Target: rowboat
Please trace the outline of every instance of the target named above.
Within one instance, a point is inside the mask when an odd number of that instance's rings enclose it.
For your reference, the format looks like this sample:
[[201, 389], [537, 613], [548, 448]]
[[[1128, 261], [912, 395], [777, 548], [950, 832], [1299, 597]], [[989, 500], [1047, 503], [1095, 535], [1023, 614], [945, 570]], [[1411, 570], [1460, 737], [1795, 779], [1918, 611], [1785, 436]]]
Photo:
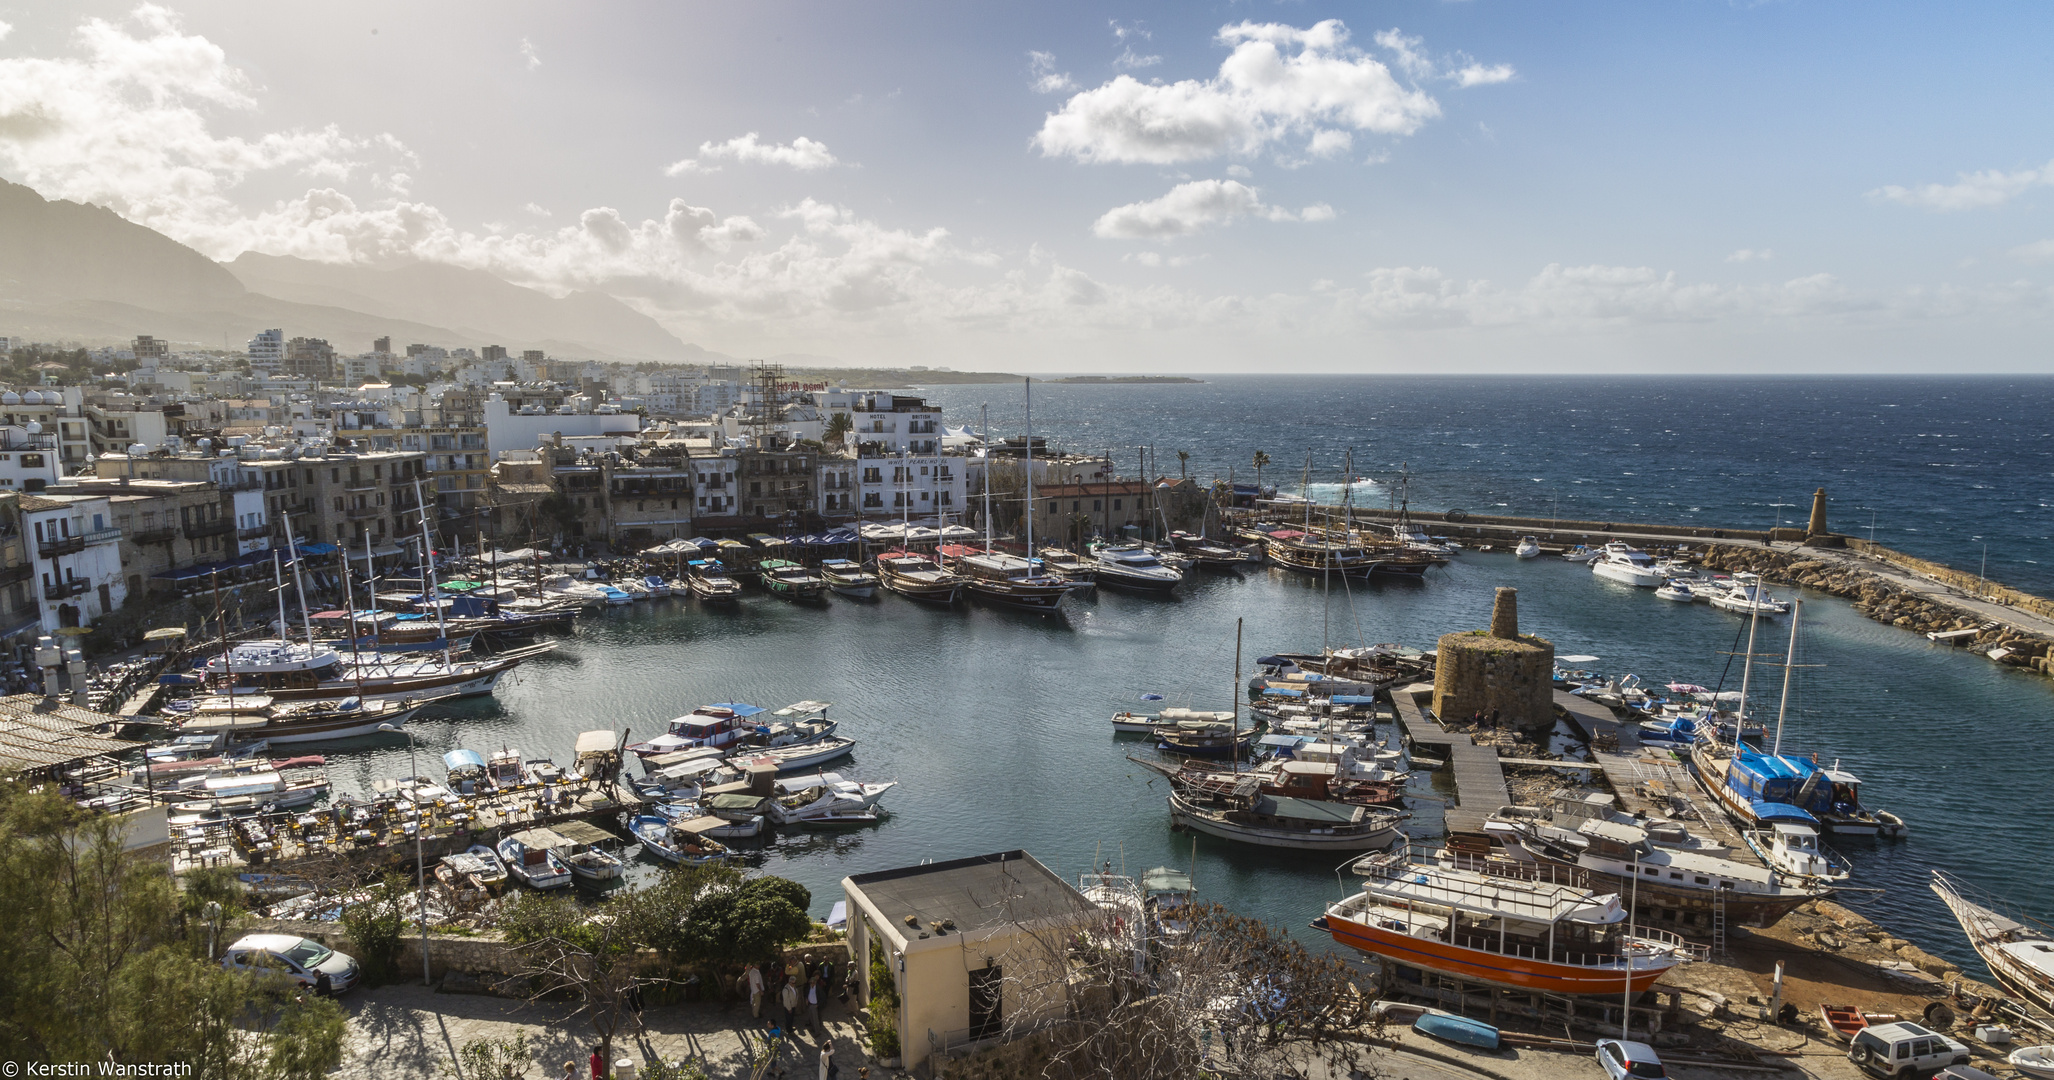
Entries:
[[1437, 1010], [1428, 1010], [1417, 1017], [1412, 1026], [1414, 1030], [1449, 1042], [1495, 1051], [1499, 1045], [1499, 1031], [1495, 1027], [1480, 1021]]
[[1819, 1007], [1826, 1026], [1843, 1042], [1850, 1042], [1855, 1035], [1868, 1026], [1868, 1021], [1861, 1011], [1853, 1006], [1832, 1004], [1822, 1002]]
[[2054, 1045], [2040, 1045], [2017, 1049], [2005, 1059], [2021, 1073], [2036, 1080], [2054, 1080]]

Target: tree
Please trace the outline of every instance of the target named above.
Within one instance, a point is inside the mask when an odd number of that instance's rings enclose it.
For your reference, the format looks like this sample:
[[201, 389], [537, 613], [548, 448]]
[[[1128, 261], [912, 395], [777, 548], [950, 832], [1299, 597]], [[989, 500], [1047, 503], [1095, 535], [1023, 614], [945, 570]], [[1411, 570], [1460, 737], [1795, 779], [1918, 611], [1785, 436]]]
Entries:
[[824, 429], [823, 442], [830, 446], [840, 446], [844, 436], [853, 431], [853, 418], [849, 413], [839, 411], [832, 413]]
[[1262, 471], [1271, 461], [1270, 455], [1262, 450], [1256, 450], [1253, 456], [1253, 465], [1256, 471], [1258, 490], [1262, 485]]
[[636, 964], [641, 945], [625, 927], [630, 922], [608, 908], [631, 901], [621, 898], [590, 914], [569, 898], [533, 893], [519, 893], [502, 909], [501, 930], [507, 942], [516, 947], [529, 982], [531, 1001], [567, 993], [580, 1003], [575, 1011], [587, 1013], [603, 1059], [612, 1060], [612, 1040], [626, 1014], [628, 996], [637, 981]]
[[166, 867], [126, 852], [116, 819], [88, 813], [50, 790], [0, 778], [0, 909], [7, 912], [0, 939], [0, 1060], [67, 1061], [190, 1065], [197, 1075], [235, 1080], [315, 1080], [341, 1061], [343, 1021], [339, 1007], [324, 999], [298, 1000], [278, 984], [226, 970], [204, 955], [204, 929], [190, 917], [210, 899], [230, 907], [237, 894], [212, 875], [200, 878], [201, 896], [182, 898]]

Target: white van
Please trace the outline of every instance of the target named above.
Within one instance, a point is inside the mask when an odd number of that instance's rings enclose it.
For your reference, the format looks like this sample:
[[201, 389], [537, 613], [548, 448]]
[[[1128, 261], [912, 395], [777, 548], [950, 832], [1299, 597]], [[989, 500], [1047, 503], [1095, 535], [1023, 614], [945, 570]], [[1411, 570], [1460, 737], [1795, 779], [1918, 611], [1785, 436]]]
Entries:
[[1848, 1055], [1850, 1060], [1866, 1071], [1898, 1080], [1907, 1080], [1916, 1075], [1926, 1075], [1951, 1066], [1966, 1065], [1970, 1060], [1970, 1051], [1964, 1044], [1914, 1023], [1900, 1022], [1867, 1027], [1854, 1036]]
[[314, 987], [320, 974], [328, 974], [332, 993], [339, 994], [354, 986], [360, 976], [360, 967], [353, 958], [330, 949], [313, 940], [286, 934], [252, 934], [238, 940], [228, 947], [222, 958], [222, 966], [232, 971], [282, 975], [307, 988]]

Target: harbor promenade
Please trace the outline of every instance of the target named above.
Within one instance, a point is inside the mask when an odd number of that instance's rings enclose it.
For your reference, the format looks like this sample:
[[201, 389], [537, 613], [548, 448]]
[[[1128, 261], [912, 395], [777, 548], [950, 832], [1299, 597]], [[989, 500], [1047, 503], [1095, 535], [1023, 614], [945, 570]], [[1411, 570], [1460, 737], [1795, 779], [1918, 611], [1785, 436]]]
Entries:
[[1497, 750], [1493, 747], [1478, 746], [1469, 735], [1449, 732], [1421, 706], [1417, 696], [1432, 693], [1432, 684], [1416, 684], [1395, 690], [1391, 696], [1399, 718], [1415, 747], [1424, 747], [1445, 757], [1457, 788], [1457, 802], [1445, 810], [1444, 819], [1450, 832], [1481, 832], [1486, 817], [1511, 801]]
[[1744, 842], [1727, 817], [1702, 791], [1693, 776], [1669, 747], [1643, 745], [1636, 724], [1617, 719], [1610, 710], [1577, 695], [1557, 690], [1552, 698], [1590, 743], [1592, 756], [1618, 800], [1621, 811], [1686, 821], [1690, 829], [1736, 852], [1745, 852]]

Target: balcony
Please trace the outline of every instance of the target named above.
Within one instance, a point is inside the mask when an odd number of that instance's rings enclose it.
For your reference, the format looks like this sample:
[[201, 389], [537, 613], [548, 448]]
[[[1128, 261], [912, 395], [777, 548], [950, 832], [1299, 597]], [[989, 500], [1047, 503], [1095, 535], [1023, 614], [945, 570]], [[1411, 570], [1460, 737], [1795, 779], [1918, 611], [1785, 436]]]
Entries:
[[249, 541], [267, 538], [271, 531], [269, 525], [258, 525], [238, 529], [236, 534], [239, 541]]
[[44, 592], [47, 599], [57, 601], [84, 594], [91, 589], [92, 585], [89, 579], [73, 579], [73, 580], [53, 582], [45, 586]]
[[223, 479], [218, 485], [220, 491], [227, 493], [264, 490], [265, 484], [260, 476], [248, 476], [240, 479]]
[[183, 525], [183, 533], [189, 539], [198, 539], [232, 532], [235, 527], [233, 520], [228, 518], [218, 518], [213, 520]]
[[176, 528], [169, 526], [140, 529], [131, 534], [131, 540], [136, 544], [141, 545], [170, 542], [177, 536]]
[[47, 559], [82, 552], [86, 542], [83, 535], [74, 535], [40, 541], [38, 547], [38, 557]]
[[371, 504], [367, 504], [360, 506], [352, 506], [346, 512], [347, 518], [352, 521], [369, 519], [381, 517], [387, 512], [387, 508]]
[[32, 566], [25, 563], [0, 569], [0, 587], [9, 586], [30, 579], [34, 572]]

